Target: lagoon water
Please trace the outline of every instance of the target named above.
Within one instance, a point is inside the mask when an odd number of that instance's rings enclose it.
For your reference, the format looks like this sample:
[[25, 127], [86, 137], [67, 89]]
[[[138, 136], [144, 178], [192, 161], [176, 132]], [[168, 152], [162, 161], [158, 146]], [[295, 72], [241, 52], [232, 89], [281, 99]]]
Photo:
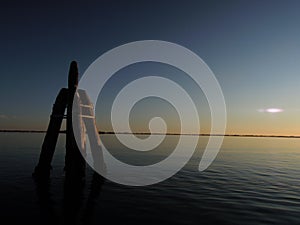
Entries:
[[[171, 178], [158, 184], [144, 187], [130, 187], [96, 179], [92, 169], [88, 168], [85, 183], [66, 182], [63, 171], [64, 163], [64, 135], [60, 135], [53, 163], [53, 169], [50, 181], [41, 185], [37, 183], [32, 179], [31, 175], [38, 160], [44, 134], [22, 133], [0, 133], [0, 167], [1, 219], [11, 224], [173, 224], [300, 224], [300, 139], [285, 138], [260, 138], [226, 137], [221, 150], [212, 165], [205, 172], [199, 172], [197, 168], [208, 137], [200, 137], [197, 151], [189, 162], [181, 171]], [[143, 155], [128, 151], [115, 142], [113, 135], [103, 135], [101, 138], [104, 144], [110, 145], [112, 153], [121, 160], [134, 164], [148, 164], [161, 160], [171, 152], [177, 137], [173, 136], [167, 137], [163, 144], [153, 152], [149, 152]]]

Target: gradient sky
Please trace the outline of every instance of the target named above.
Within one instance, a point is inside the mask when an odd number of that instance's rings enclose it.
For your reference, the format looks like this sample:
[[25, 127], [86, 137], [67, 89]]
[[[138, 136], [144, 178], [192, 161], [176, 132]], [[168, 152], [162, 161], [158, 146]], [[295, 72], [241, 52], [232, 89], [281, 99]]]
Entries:
[[[18, 1], [9, 1], [1, 3], [0, 14], [1, 19], [0, 54], [1, 63], [0, 72], [1, 76], [0, 89], [0, 129], [45, 129], [54, 100], [60, 88], [66, 86], [68, 69], [71, 60], [78, 60], [81, 75], [95, 59], [105, 52], [119, 45], [133, 41], [151, 39], [170, 41], [184, 46], [195, 52], [205, 61], [215, 74], [222, 88], [226, 102], [228, 115], [227, 133], [300, 135], [300, 53], [300, 1], [262, 1], [101, 1], [74, 3], [70, 4], [63, 1]], [[170, 131], [176, 130], [177, 124], [172, 120], [177, 118], [172, 108], [158, 100], [153, 100], [151, 104], [159, 105], [146, 113], [141, 108], [145, 107], [141, 101], [140, 108], [133, 109], [136, 118], [131, 123], [139, 131], [148, 126], [143, 121], [154, 115], [170, 112], [174, 116], [169, 118], [171, 126]], [[175, 80], [181, 79], [182, 85], [188, 87], [200, 110], [204, 101], [202, 92], [193, 88], [193, 84], [171, 69], [165, 69], [159, 66], [149, 66], [146, 72], [160, 70]], [[131, 80], [139, 69], [125, 68], [122, 72], [129, 76], [117, 76], [109, 82], [111, 87], [104, 96], [111, 100], [116, 90], [120, 89], [126, 82]], [[105, 106], [97, 104], [98, 128], [108, 129], [103, 113]], [[201, 115], [204, 132], [209, 129], [209, 113], [204, 109]], [[269, 108], [281, 108], [283, 112], [273, 113], [265, 112]], [[157, 111], [162, 108], [166, 110]], [[143, 111], [145, 116], [141, 116]]]

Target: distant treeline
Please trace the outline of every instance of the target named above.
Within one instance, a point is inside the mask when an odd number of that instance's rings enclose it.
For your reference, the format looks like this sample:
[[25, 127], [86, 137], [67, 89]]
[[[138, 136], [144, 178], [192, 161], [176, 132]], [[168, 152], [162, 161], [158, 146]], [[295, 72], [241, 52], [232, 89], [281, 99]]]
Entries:
[[[104, 131], [100, 131], [97, 133], [102, 134], [112, 134], [137, 135], [173, 135], [198, 136], [215, 136], [234, 137], [246, 137], [267, 138], [265, 137], [272, 138], [300, 138], [300, 136], [296, 135], [262, 135], [244, 134], [224, 134], [226, 135], [220, 134], [191, 134], [185, 133], [187, 134], [173, 133], [165, 133], [167, 134], [162, 133], [158, 133], [140, 132], [122, 132]], [[0, 132], [5, 133], [46, 133], [46, 131], [42, 130], [29, 130], [9, 129], [2, 129]], [[66, 130], [61, 130], [60, 133], [66, 133]]]

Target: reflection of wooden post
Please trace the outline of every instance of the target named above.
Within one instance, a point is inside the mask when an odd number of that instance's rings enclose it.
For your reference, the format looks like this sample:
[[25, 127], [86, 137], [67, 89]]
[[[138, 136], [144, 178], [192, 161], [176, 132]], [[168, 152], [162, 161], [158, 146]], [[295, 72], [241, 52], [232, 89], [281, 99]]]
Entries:
[[66, 149], [65, 166], [65, 170], [67, 174], [70, 174], [76, 176], [84, 176], [85, 172], [85, 161], [81, 154], [76, 142], [74, 135], [72, 121], [72, 109], [74, 97], [78, 84], [78, 71], [77, 64], [74, 60], [70, 66], [68, 81], [68, 92], [67, 115], [67, 121], [66, 128], [67, 126], [66, 135]]
[[45, 138], [44, 139], [38, 165], [36, 167], [33, 175], [37, 177], [49, 177], [51, 168], [51, 163], [55, 149], [60, 129], [64, 115], [65, 110], [67, 103], [68, 91], [66, 88], [62, 88], [64, 89], [61, 89], [57, 97], [53, 106], [52, 113], [50, 117], [50, 120]]

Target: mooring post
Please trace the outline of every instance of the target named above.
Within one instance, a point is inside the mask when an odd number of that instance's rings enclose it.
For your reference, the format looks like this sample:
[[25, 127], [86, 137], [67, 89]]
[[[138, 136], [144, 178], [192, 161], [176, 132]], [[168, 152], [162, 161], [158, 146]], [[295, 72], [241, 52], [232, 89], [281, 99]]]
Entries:
[[[35, 168], [33, 175], [36, 178], [40, 178], [42, 179], [49, 178], [51, 167], [51, 163], [54, 153], [56, 145], [62, 122], [65, 117], [64, 113], [67, 107], [66, 124], [66, 146], [65, 169], [66, 174], [68, 174], [68, 177], [73, 177], [80, 178], [85, 175], [85, 169], [86, 165], [85, 160], [80, 151], [77, 145], [75, 138], [73, 129], [72, 116], [72, 109], [74, 97], [76, 93], [78, 84], [78, 69], [76, 61], [72, 61], [70, 66], [68, 78], [68, 89], [64, 88], [61, 89], [56, 99], [52, 109], [52, 113], [50, 117], [50, 121], [48, 127], [44, 140], [38, 164]], [[75, 112], [79, 114], [74, 116], [78, 119], [75, 121], [76, 129], [83, 132], [84, 128], [82, 124], [82, 119], [80, 113], [80, 104], [78, 104], [79, 109], [76, 108]], [[84, 136], [82, 132], [82, 140], [80, 140], [84, 146], [85, 143], [83, 136]], [[76, 100], [81, 101], [77, 96]]]
[[74, 96], [76, 92], [78, 84], [78, 69], [76, 61], [72, 61], [70, 67], [68, 78], [68, 91], [67, 112], [66, 135], [66, 147], [65, 166], [65, 170], [66, 174], [78, 177], [83, 177], [85, 174], [85, 170], [86, 164], [84, 159], [82, 155], [81, 154], [76, 142], [73, 130], [72, 119], [72, 108], [73, 104]]
[[101, 146], [101, 142], [96, 124], [96, 120], [94, 112], [94, 107], [86, 91], [79, 88], [78, 93], [80, 99], [81, 107], [81, 117], [88, 135], [89, 142], [91, 153], [93, 160], [93, 168], [97, 171], [107, 172], [106, 171], [106, 167], [104, 161], [103, 154]]
[[53, 106], [48, 127], [47, 132], [45, 136], [38, 164], [35, 168], [33, 175], [38, 178], [48, 178], [50, 174], [51, 167], [51, 163], [54, 153], [59, 133], [61, 127], [62, 121], [64, 117], [65, 109], [67, 105], [68, 91], [66, 88], [62, 88], [59, 93], [57, 97]]

